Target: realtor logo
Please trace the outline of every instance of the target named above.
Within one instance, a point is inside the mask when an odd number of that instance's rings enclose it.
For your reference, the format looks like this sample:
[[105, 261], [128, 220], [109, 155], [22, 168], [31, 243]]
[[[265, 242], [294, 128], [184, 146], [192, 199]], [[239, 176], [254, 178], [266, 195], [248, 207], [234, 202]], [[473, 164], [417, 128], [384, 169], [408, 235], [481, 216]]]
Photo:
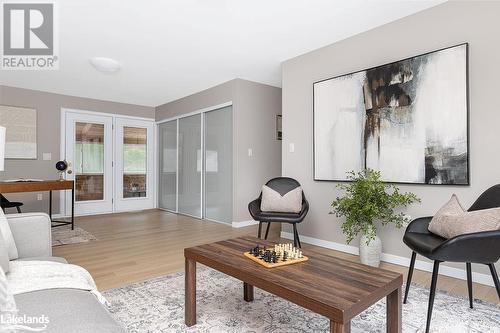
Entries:
[[34, 3], [4, 2], [2, 5], [3, 30], [1, 69], [8, 70], [47, 70], [58, 69], [57, 29], [55, 18], [55, 12], [54, 3]]

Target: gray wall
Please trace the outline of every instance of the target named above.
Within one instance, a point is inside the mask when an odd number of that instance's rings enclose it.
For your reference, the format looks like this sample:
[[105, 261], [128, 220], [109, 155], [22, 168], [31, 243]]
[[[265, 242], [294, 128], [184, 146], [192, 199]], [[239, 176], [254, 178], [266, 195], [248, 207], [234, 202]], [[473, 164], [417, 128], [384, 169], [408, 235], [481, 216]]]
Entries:
[[[266, 85], [240, 79], [235, 79], [222, 84], [200, 92], [160, 106], [156, 107], [156, 120], [158, 121], [229, 102], [233, 102], [233, 182], [234, 186], [233, 201], [233, 221], [246, 221], [251, 220], [247, 207], [249, 201], [258, 196], [261, 186], [266, 180], [281, 175], [281, 142], [275, 139], [275, 123], [276, 115], [281, 114], [281, 89]], [[247, 156], [249, 147], [254, 151], [252, 157]]]
[[159, 121], [202, 109], [213, 106], [222, 104], [233, 100], [237, 79], [235, 79], [202, 91], [156, 107], [155, 117], [157, 122]]
[[[276, 115], [281, 114], [281, 89], [274, 87], [244, 80], [237, 80], [236, 85], [234, 141], [236, 148], [235, 156], [236, 170], [235, 180], [236, 190], [233, 213], [235, 221], [247, 221], [252, 219], [248, 212], [248, 203], [257, 197], [261, 190], [261, 186], [268, 180], [281, 175], [281, 145], [282, 141], [276, 140]], [[253, 152], [252, 157], [247, 156], [249, 147]]]
[[[400, 186], [401, 190], [414, 192], [422, 199], [422, 203], [414, 205], [408, 212], [413, 217], [432, 215], [448, 200], [452, 193], [456, 193], [464, 205], [469, 206], [487, 187], [500, 182], [500, 155], [496, 147], [500, 139], [500, 114], [497, 101], [498, 80], [500, 69], [497, 63], [500, 58], [500, 46], [498, 42], [500, 2], [457, 2], [453, 1], [438, 6], [287, 61], [283, 65], [283, 160], [282, 165], [283, 175], [297, 178], [302, 184], [311, 206], [307, 219], [299, 227], [300, 234], [332, 242], [345, 243], [345, 238], [340, 229], [340, 220], [328, 214], [331, 201], [339, 194], [333, 182], [313, 182], [312, 85], [315, 81], [375, 66], [464, 42], [469, 42], [470, 129], [471, 187], [438, 186]], [[410, 251], [402, 242], [403, 230], [386, 227], [380, 230], [385, 253], [409, 257]], [[485, 267], [472, 266], [474, 270], [487, 274]], [[295, 153], [288, 153], [289, 143], [295, 143]], [[445, 264], [460, 268], [464, 265]], [[357, 245], [356, 239], [352, 244]]]
[[[5, 105], [33, 108], [37, 110], [37, 120], [38, 160], [6, 160], [4, 172], [0, 172], [0, 179], [10, 179], [22, 177], [45, 179], [56, 179], [58, 175], [54, 166], [60, 155], [60, 108], [69, 108], [133, 116], [154, 118], [155, 108], [149, 107], [82, 98], [37, 91], [4, 86], [0, 86], [0, 104]], [[6, 195], [9, 199], [22, 201], [25, 205], [22, 211], [48, 211], [48, 193], [43, 193], [44, 200], [40, 201], [35, 200], [37, 193], [26, 193], [24, 194], [12, 194]], [[59, 196], [54, 194], [54, 212], [59, 212]], [[42, 153], [52, 153], [52, 161], [42, 161]]]

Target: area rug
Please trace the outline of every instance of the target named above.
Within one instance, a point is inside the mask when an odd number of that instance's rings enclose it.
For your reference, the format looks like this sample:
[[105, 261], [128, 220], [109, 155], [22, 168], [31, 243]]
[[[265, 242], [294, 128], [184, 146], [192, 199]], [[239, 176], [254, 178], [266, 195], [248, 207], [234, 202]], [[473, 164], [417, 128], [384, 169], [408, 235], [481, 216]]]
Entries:
[[[329, 321], [325, 318], [273, 295], [256, 288], [254, 301], [249, 303], [243, 301], [242, 282], [201, 265], [197, 273], [197, 325], [188, 329], [184, 324], [184, 274], [180, 273], [153, 279], [105, 292], [105, 296], [111, 304], [110, 311], [116, 320], [122, 323], [131, 332], [214, 332], [242, 333], [246, 332], [281, 333], [304, 332], [329, 332]], [[466, 332], [473, 333], [500, 332], [500, 305], [476, 300], [473, 309], [469, 309], [467, 299], [438, 291], [435, 301], [431, 332]], [[427, 311], [428, 289], [412, 284], [408, 304], [403, 305], [403, 332], [424, 332]], [[382, 300], [352, 320], [352, 332], [385, 332], [385, 323], [386, 313], [385, 300]]]
[[58, 246], [70, 244], [83, 243], [96, 240], [98, 239], [92, 234], [79, 227], [75, 227], [73, 231], [69, 225], [67, 226], [63, 226], [52, 228], [52, 246]]

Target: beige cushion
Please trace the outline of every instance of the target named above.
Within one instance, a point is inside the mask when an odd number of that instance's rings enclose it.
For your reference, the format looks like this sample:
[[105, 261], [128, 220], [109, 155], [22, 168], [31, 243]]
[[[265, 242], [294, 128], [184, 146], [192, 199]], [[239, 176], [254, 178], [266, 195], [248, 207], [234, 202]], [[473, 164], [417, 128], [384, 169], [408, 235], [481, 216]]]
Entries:
[[296, 213], [300, 213], [302, 205], [302, 190], [300, 186], [290, 191], [282, 196], [280, 193], [265, 185], [262, 188], [261, 211], [266, 212], [275, 212]]
[[18, 259], [18, 251], [15, 243], [14, 238], [12, 233], [7, 219], [5, 215], [1, 209], [0, 210], [0, 231], [8, 251], [9, 259], [12, 260]]
[[464, 210], [460, 204], [455, 194], [436, 214], [429, 225], [428, 230], [433, 233], [445, 238], [452, 238], [459, 235], [487, 231], [500, 230], [500, 208], [495, 208], [468, 212]]

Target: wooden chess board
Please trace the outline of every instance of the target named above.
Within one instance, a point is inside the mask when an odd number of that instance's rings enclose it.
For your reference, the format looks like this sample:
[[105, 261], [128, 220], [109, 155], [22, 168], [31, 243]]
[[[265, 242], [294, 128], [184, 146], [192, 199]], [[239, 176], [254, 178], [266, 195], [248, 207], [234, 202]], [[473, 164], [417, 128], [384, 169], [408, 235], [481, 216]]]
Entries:
[[309, 259], [305, 256], [303, 256], [301, 249], [296, 248], [291, 244], [275, 244], [274, 247], [267, 248], [257, 246], [249, 251], [244, 253], [244, 256], [258, 263], [267, 268], [271, 268], [289, 265], [306, 261]]
[[260, 257], [256, 257], [252, 254], [250, 252], [246, 252], [245, 251], [244, 256], [258, 263], [267, 268], [271, 268], [289, 265], [297, 263], [304, 262], [308, 260], [308, 257], [304, 256], [301, 258], [293, 259], [289, 259], [286, 261], [281, 261], [281, 260], [276, 263], [270, 263], [266, 262], [262, 259]]

